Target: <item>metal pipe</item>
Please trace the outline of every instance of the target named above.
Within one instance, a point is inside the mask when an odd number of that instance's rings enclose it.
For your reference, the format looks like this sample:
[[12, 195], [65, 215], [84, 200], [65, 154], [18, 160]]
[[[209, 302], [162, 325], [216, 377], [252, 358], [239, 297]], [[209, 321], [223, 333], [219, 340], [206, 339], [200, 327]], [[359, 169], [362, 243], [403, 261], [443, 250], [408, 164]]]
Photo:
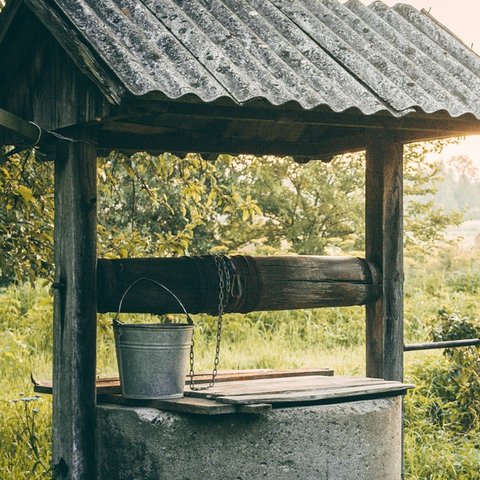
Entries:
[[467, 339], [427, 343], [410, 344], [404, 346], [404, 351], [414, 351], [434, 349], [452, 348], [457, 347], [473, 346], [480, 345], [480, 338], [474, 339]]

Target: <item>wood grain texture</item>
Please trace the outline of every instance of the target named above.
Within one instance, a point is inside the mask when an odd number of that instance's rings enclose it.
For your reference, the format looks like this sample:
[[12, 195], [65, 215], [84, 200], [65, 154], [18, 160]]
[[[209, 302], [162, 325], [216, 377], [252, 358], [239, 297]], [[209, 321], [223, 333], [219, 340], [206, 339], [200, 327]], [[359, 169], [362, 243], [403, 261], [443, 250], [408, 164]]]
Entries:
[[386, 394], [403, 395], [412, 386], [406, 386], [403, 384], [391, 384], [358, 386], [335, 388], [314, 389], [294, 392], [284, 392], [260, 394], [227, 396], [220, 396], [215, 398], [218, 402], [246, 405], [255, 404], [262, 402], [274, 404], [303, 403], [311, 403], [328, 400], [332, 401], [336, 401], [359, 397], [366, 397], [377, 398]]
[[310, 391], [311, 390], [328, 388], [326, 389], [371, 385], [383, 385], [387, 381], [380, 379], [374, 379], [362, 377], [347, 377], [299, 376], [301, 377], [281, 378], [270, 378], [230, 382], [215, 385], [214, 387], [205, 391], [193, 391], [187, 388], [184, 394], [194, 397], [213, 398], [236, 395], [253, 395], [258, 394], [263, 395]]
[[393, 143], [388, 146], [389, 154], [385, 157], [384, 178], [384, 217], [383, 280], [385, 325], [384, 330], [384, 378], [390, 380], [403, 381], [403, 286], [404, 278], [403, 255], [403, 145]]
[[373, 378], [355, 377], [327, 377], [314, 376], [308, 377], [280, 378], [276, 379], [272, 378], [235, 382], [228, 382], [216, 385], [211, 389], [204, 391], [191, 391], [187, 389], [185, 393], [187, 397], [206, 398], [219, 402], [240, 405], [277, 404], [288, 405], [288, 404], [338, 401], [358, 397], [376, 398], [387, 395], [403, 395], [408, 389], [413, 388], [413, 385]]
[[[11, 51], [6, 51], [5, 45], [0, 45], [0, 57], [6, 68], [6, 73], [0, 77], [0, 106], [20, 117], [38, 124], [44, 129], [50, 130], [84, 124], [90, 122], [95, 125], [113, 111], [113, 107], [94, 83], [82, 73], [81, 69], [61, 47], [27, 6], [23, 5], [19, 16], [15, 18], [7, 34], [9, 45], [17, 46]], [[47, 8], [43, 13], [47, 22], [54, 15], [54, 9]], [[27, 34], [23, 40], [18, 37], [25, 29]], [[41, 10], [40, 2], [30, 2]], [[76, 61], [81, 62], [83, 57], [77, 56]]]
[[262, 414], [269, 413], [273, 408], [272, 404], [264, 403], [256, 403], [258, 404], [238, 405], [236, 406], [236, 410], [238, 413], [255, 414]]
[[11, 113], [4, 110], [0, 108], [0, 128], [4, 128], [21, 136], [30, 144], [36, 144], [39, 137], [39, 130], [37, 127], [21, 118], [11, 114]]
[[[381, 287], [375, 267], [362, 259], [350, 257], [297, 256], [257, 257], [234, 256], [230, 257], [235, 267], [241, 287], [241, 295], [230, 298], [225, 312], [240, 312], [313, 308], [332, 306], [364, 305], [380, 295]], [[133, 281], [142, 277], [153, 279], [165, 285], [177, 295], [190, 313], [216, 313], [218, 301], [218, 277], [213, 257], [195, 257], [110, 260], [101, 259], [98, 263], [98, 281], [99, 287], [98, 312], [113, 312], [117, 310], [122, 294]], [[122, 312], [139, 313], [180, 313], [181, 309], [173, 298], [154, 284], [143, 282], [130, 291], [122, 307]]]
[[367, 152], [366, 175], [366, 257], [379, 268], [383, 279], [383, 295], [366, 306], [366, 330], [367, 376], [399, 381], [403, 379], [403, 146], [394, 142], [387, 134], [371, 142]]
[[[208, 415], [231, 414], [237, 412], [236, 406], [205, 398], [192, 398], [184, 397], [179, 399], [165, 400], [138, 400], [125, 398], [121, 395], [115, 394], [108, 394], [99, 396], [99, 403], [111, 403], [120, 405], [152, 408], [156, 408], [161, 410], [195, 414], [204, 415]], [[258, 413], [253, 411], [250, 413]]]
[[405, 394], [413, 385], [370, 378], [354, 377], [295, 376], [280, 378], [267, 378], [241, 381], [233, 380], [218, 384], [211, 389], [200, 391], [192, 391], [187, 388], [183, 399], [167, 400], [137, 400], [125, 399], [120, 395], [99, 395], [99, 402], [114, 403], [124, 405], [157, 408], [163, 410], [206, 415], [213, 415], [233, 413], [256, 414], [264, 414], [279, 406], [302, 404], [331, 403], [340, 401], [388, 396]]
[[96, 403], [95, 384], [96, 352], [96, 151], [89, 142], [78, 133], [81, 142], [73, 143], [58, 149], [55, 171], [55, 274], [54, 329], [53, 390], [53, 464], [58, 466], [53, 472], [56, 479], [95, 479], [95, 407]]
[[90, 45], [70, 22], [65, 21], [64, 13], [55, 5], [42, 0], [24, 0], [35, 14], [49, 30], [61, 46], [69, 55], [72, 60], [85, 76], [95, 83], [109, 101], [114, 104], [118, 104], [126, 90], [121, 86], [110, 70], [103, 62], [99, 61], [97, 54], [93, 50]]
[[[334, 375], [334, 371], [328, 368], [316, 369], [312, 368], [310, 369], [280, 370], [267, 369], [247, 370], [220, 370], [216, 377], [216, 383], [249, 380], [272, 378], [280, 378], [306, 376], [328, 376], [330, 377]], [[120, 380], [117, 376], [108, 378], [96, 378], [96, 385], [97, 395], [117, 394], [121, 393]], [[38, 381], [32, 378], [35, 393], [52, 394], [52, 381]], [[211, 372], [206, 373], [196, 373], [194, 377], [196, 385], [210, 383], [211, 379]], [[188, 387], [191, 378], [187, 377], [185, 382]]]
[[282, 125], [299, 125], [303, 126], [340, 127], [344, 135], [356, 130], [361, 131], [370, 130], [383, 132], [387, 129], [398, 134], [403, 135], [411, 141], [427, 132], [440, 135], [447, 133], [451, 135], [455, 132], [459, 135], [468, 133], [480, 133], [480, 122], [472, 117], [453, 118], [444, 113], [435, 115], [418, 113], [399, 118], [387, 115], [368, 115], [340, 112], [305, 110], [294, 104], [283, 105], [281, 111], [277, 107], [253, 102], [244, 105], [240, 108], [218, 101], [207, 104], [199, 103], [193, 103], [187, 99], [179, 99], [171, 100], [153, 92], [143, 97], [127, 97], [122, 103], [129, 118], [137, 123], [154, 126], [168, 120], [171, 124], [187, 122], [192, 118], [209, 120], [217, 118], [226, 121], [234, 120], [252, 124], [256, 127], [260, 124], [271, 124], [275, 127]]

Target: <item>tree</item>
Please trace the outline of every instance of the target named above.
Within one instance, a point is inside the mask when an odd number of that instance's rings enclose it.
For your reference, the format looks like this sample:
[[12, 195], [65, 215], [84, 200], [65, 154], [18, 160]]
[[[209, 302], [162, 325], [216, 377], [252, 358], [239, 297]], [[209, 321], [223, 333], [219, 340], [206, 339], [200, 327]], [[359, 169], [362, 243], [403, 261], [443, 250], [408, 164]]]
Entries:
[[[328, 245], [337, 246], [353, 245], [363, 229], [363, 199], [364, 181], [362, 169], [364, 155], [346, 155], [336, 158], [328, 164], [317, 161], [304, 165], [293, 162], [291, 158], [270, 157], [239, 159], [237, 178], [238, 184], [257, 202], [262, 214], [247, 232], [250, 241], [258, 245], [263, 243], [278, 248], [286, 241], [290, 250], [300, 254], [324, 254]], [[241, 238], [246, 243], [248, 238]]]
[[208, 162], [199, 155], [190, 154], [182, 158], [169, 154], [155, 156], [139, 153], [129, 157], [115, 153], [99, 165], [99, 254], [106, 257], [190, 255], [205, 254], [213, 250], [224, 251], [229, 248], [221, 242], [223, 229], [236, 230], [240, 224], [246, 224], [260, 211], [249, 195], [242, 195], [238, 186], [230, 182], [233, 158], [228, 156], [220, 156], [216, 162]]
[[[215, 246], [221, 251], [227, 248], [221, 241], [220, 228], [235, 228], [246, 223], [259, 211], [252, 199], [241, 195], [236, 186], [227, 181], [232, 158], [224, 155], [216, 163], [204, 161], [199, 155], [187, 155], [184, 159], [168, 154], [157, 156], [139, 153], [129, 157], [114, 153], [107, 158], [98, 160], [98, 234], [99, 256], [110, 257], [154, 256], [209, 253]], [[23, 155], [12, 155], [0, 168], [0, 235], [2, 242], [0, 253], [0, 284], [53, 276], [53, 226], [54, 204], [52, 163], [39, 163], [31, 151]]]
[[[140, 152], [130, 157], [114, 153], [98, 162], [98, 231], [99, 257], [160, 256], [235, 251], [253, 245], [257, 251], [280, 248], [302, 254], [325, 254], [331, 246], [345, 252], [362, 250], [364, 241], [364, 154], [339, 156], [328, 164], [316, 161], [301, 165], [288, 158], [221, 155], [216, 162], [209, 162], [192, 153], [183, 159], [167, 153], [157, 157]], [[51, 163], [38, 163], [31, 154], [13, 156], [0, 166], [0, 232], [3, 242], [0, 252], [0, 281], [27, 280], [51, 275], [53, 267], [52, 249], [53, 237], [53, 171]], [[430, 201], [440, 177], [439, 166], [426, 160], [426, 154], [443, 146], [445, 142], [409, 145], [405, 150], [405, 192], [407, 196], [405, 221], [406, 245], [426, 252], [443, 239], [446, 227], [461, 220], [457, 213], [446, 214]]]
[[444, 241], [446, 229], [450, 226], [459, 225], [463, 219], [463, 214], [457, 210], [447, 211], [434, 200], [440, 184], [443, 180], [442, 164], [429, 158], [429, 153], [440, 153], [443, 147], [457, 140], [439, 140], [434, 142], [410, 144], [405, 147], [404, 164], [405, 188], [405, 247], [416, 252], [427, 253]]
[[33, 281], [36, 277], [46, 275], [51, 271], [53, 259], [53, 169], [51, 164], [35, 162], [33, 153], [28, 151], [23, 155], [13, 155], [4, 163], [0, 165], [0, 233], [2, 244], [0, 255], [0, 285], [16, 279]]
[[[330, 246], [344, 252], [364, 250], [364, 222], [365, 154], [336, 156], [331, 163], [326, 164], [319, 161], [313, 161], [307, 164], [297, 164], [288, 158], [265, 157], [257, 159], [239, 160], [238, 181], [260, 207], [262, 215], [248, 230], [244, 229], [254, 244], [268, 244], [278, 248], [285, 241], [291, 251], [302, 254], [325, 254]], [[429, 159], [429, 153], [439, 153], [451, 140], [426, 143], [409, 144], [405, 147], [404, 162], [405, 188], [405, 246], [425, 253], [443, 240], [446, 228], [461, 222], [462, 216], [457, 212], [447, 213], [433, 203], [432, 198], [442, 177], [440, 165]], [[234, 238], [239, 239], [239, 235], [235, 233]]]

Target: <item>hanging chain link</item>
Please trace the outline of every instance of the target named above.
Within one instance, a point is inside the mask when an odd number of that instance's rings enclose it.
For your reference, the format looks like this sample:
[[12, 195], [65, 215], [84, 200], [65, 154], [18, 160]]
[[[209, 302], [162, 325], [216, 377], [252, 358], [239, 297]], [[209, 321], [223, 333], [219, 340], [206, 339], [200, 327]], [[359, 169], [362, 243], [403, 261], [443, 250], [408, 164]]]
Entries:
[[206, 390], [213, 387], [218, 373], [218, 367], [220, 354], [222, 327], [222, 323], [224, 311], [228, 303], [232, 285], [232, 279], [233, 273], [229, 269], [227, 262], [228, 257], [220, 255], [214, 255], [214, 260], [217, 270], [219, 282], [218, 310], [216, 334], [216, 342], [215, 355], [212, 373], [212, 377], [209, 384], [206, 386], [196, 386], [194, 380], [194, 365], [195, 361], [194, 354], [194, 341], [193, 336], [190, 351], [190, 369], [189, 373], [190, 379], [190, 388], [195, 391]]

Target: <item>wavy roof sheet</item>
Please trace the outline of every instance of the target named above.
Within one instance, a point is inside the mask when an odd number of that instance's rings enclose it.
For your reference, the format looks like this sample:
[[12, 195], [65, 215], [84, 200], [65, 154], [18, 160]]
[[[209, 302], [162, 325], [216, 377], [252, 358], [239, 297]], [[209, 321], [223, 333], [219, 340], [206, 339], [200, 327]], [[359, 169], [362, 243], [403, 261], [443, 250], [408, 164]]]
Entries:
[[480, 58], [451, 33], [427, 14], [405, 4], [398, 4], [391, 9], [378, 0], [367, 6], [356, 0], [351, 0], [343, 4], [335, 0], [54, 0], [116, 75], [126, 89], [136, 96], [158, 91], [173, 99], [192, 93], [207, 103], [224, 96], [239, 104], [260, 98], [277, 105], [293, 101], [308, 109], [322, 105], [339, 112], [353, 107], [368, 115], [384, 110], [397, 117], [413, 111], [435, 112], [444, 110], [454, 117], [470, 112], [480, 119]]

